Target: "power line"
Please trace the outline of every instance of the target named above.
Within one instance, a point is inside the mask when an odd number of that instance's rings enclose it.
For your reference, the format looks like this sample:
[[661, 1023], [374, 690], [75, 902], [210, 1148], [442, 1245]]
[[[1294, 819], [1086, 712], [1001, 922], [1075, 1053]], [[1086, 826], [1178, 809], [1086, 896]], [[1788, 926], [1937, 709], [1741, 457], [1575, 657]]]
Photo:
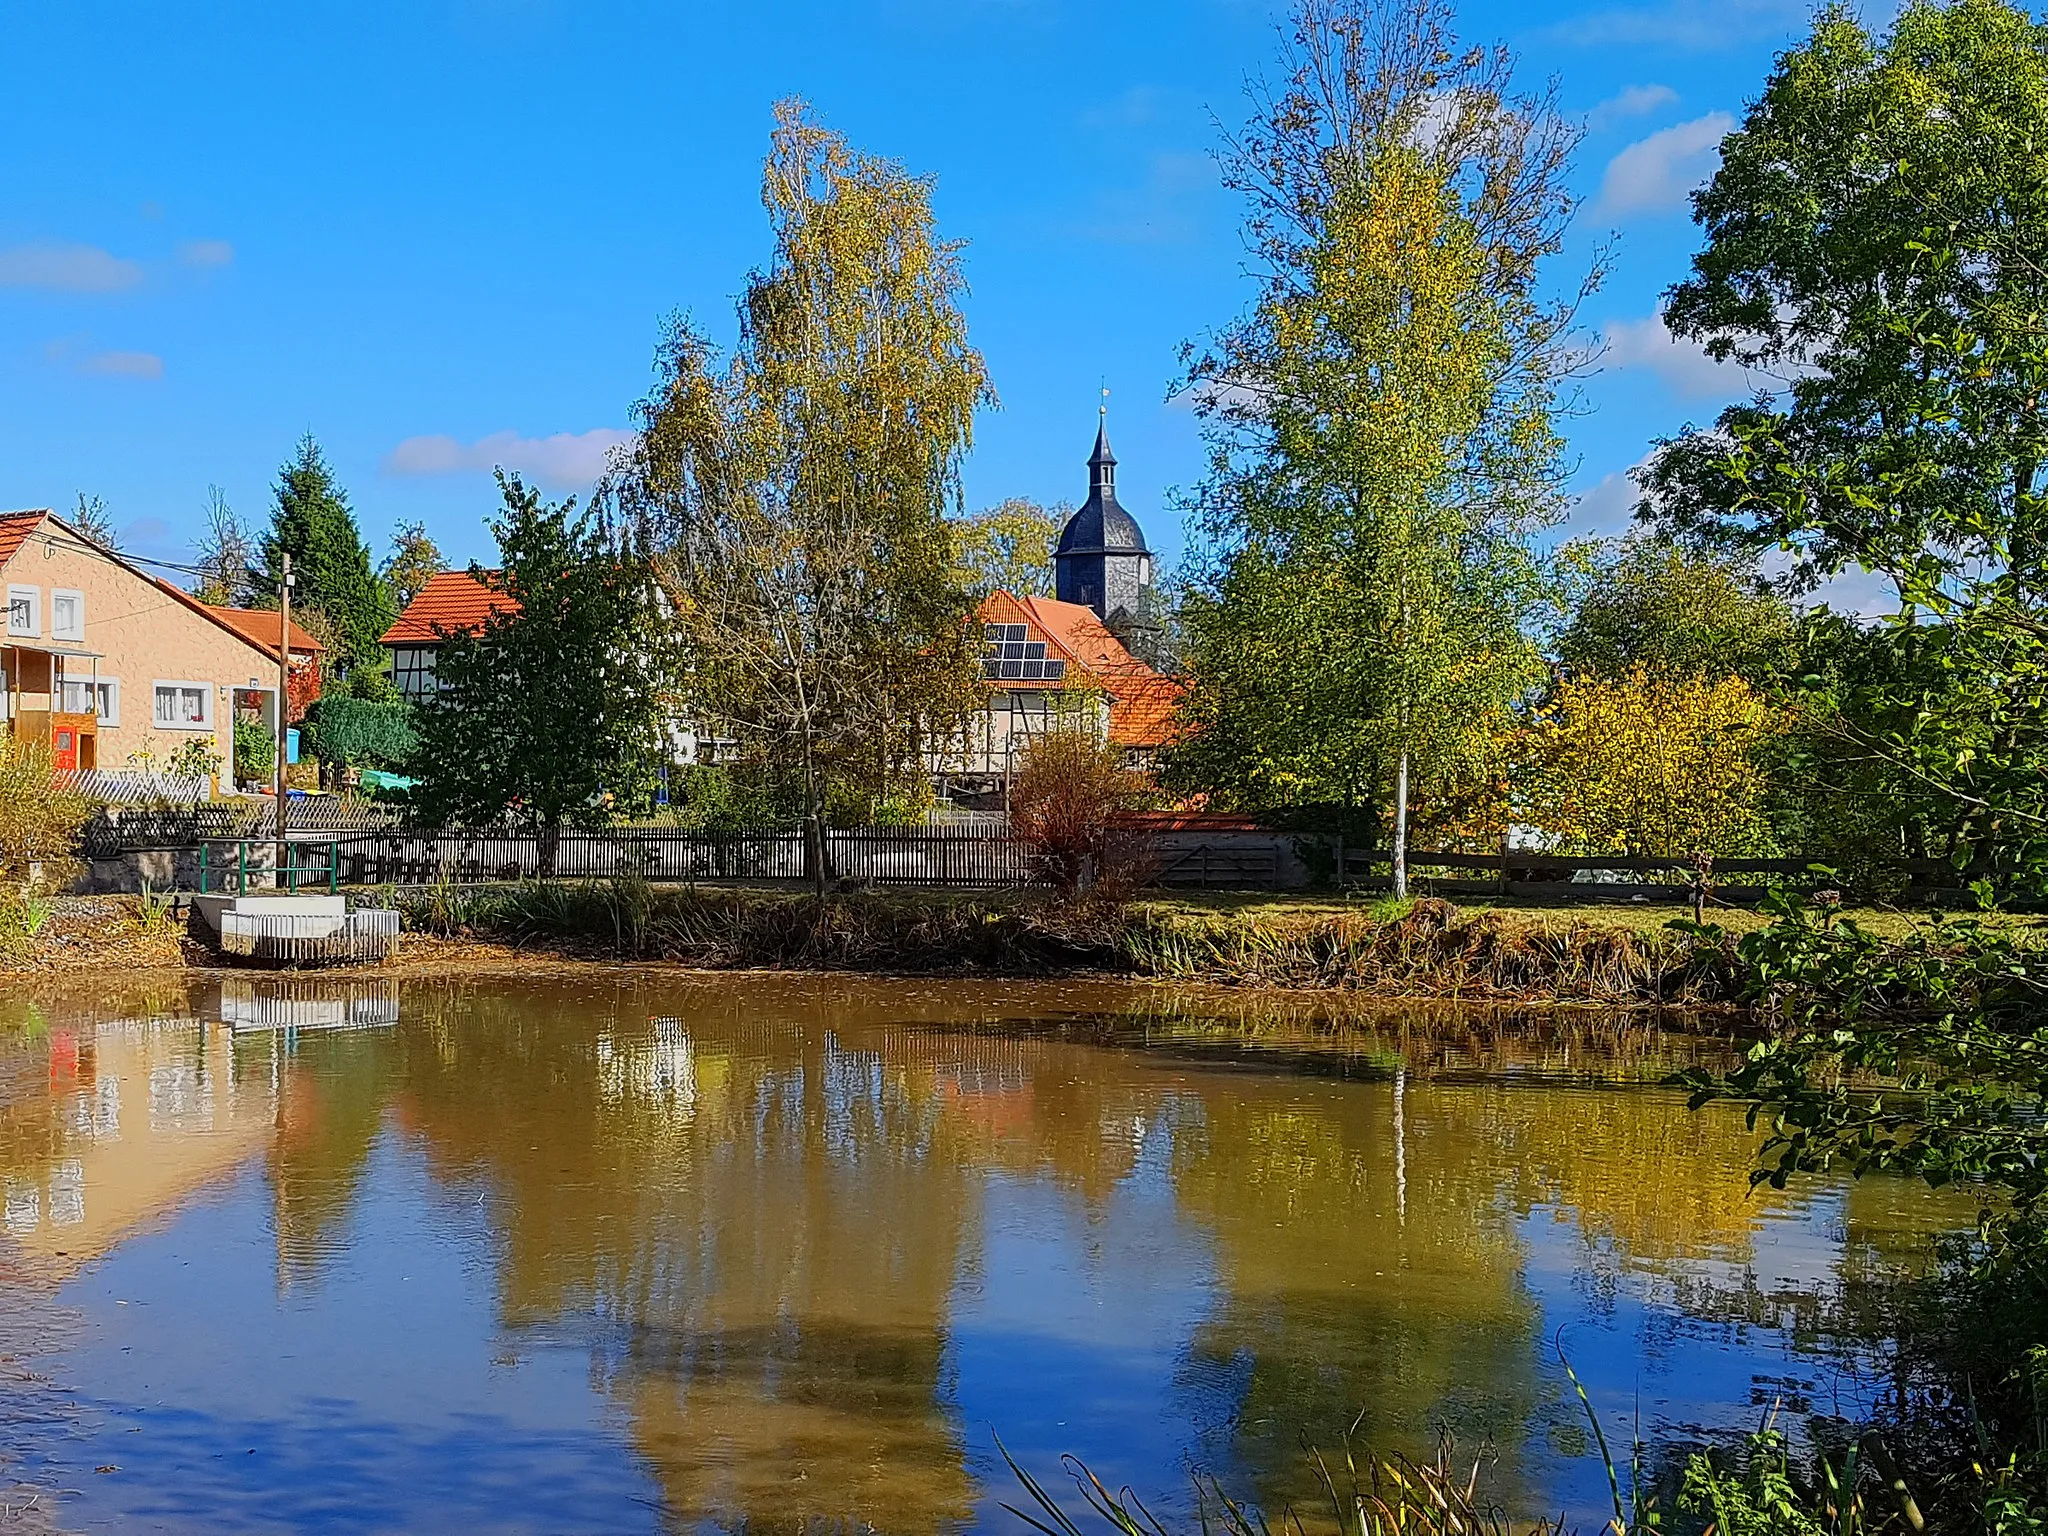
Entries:
[[183, 573], [204, 577], [215, 574], [210, 568], [148, 557], [126, 551], [104, 549], [99, 546], [65, 539], [61, 536], [38, 530], [31, 538], [54, 547], [103, 556], [111, 554], [123, 562], [154, 566]]

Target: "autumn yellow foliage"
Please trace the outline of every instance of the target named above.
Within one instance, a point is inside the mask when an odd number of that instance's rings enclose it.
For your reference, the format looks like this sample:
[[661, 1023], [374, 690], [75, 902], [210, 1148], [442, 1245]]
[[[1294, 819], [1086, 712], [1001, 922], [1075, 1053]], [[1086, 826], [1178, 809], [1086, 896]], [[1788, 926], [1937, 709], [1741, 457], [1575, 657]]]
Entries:
[[1638, 666], [1619, 678], [1582, 678], [1562, 682], [1527, 734], [1523, 818], [1555, 840], [1562, 852], [1684, 858], [1696, 853], [1739, 855], [1768, 852], [1769, 830], [1763, 811], [1766, 787], [1759, 750], [1786, 725], [1779, 711], [1742, 678], [1661, 677]]

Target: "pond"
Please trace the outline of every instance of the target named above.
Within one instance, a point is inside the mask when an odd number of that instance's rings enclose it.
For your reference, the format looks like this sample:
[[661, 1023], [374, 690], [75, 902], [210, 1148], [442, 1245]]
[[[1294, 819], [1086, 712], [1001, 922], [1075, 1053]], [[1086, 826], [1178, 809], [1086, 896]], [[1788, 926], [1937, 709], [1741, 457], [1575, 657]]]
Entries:
[[1858, 1285], [1919, 1258], [1930, 1234], [1969, 1220], [1969, 1202], [1896, 1181], [1747, 1190], [1753, 1142], [1736, 1113], [1689, 1113], [1662, 1075], [1730, 1048], [1715, 1037], [1605, 1018], [1391, 1010], [1333, 1021], [1310, 1004], [1116, 987], [590, 970], [363, 984], [240, 980], [0, 1003], [0, 1487], [63, 1530], [632, 1532], [721, 1527], [1023, 1530], [1000, 1506], [1020, 1495], [997, 1444], [1056, 1486], [1062, 1452], [1143, 1493], [1164, 1519], [1191, 1511], [1191, 1466], [1271, 1508], [1314, 1498], [1301, 1443], [1426, 1451], [1447, 1426], [1508, 1508], [1601, 1523], [1607, 1482], [1560, 1359], [1560, 1345], [1620, 1444], [1748, 1425], [1776, 1401], [1792, 1420], [1853, 1412], [1876, 1391], [1884, 1362], [1853, 1328]]

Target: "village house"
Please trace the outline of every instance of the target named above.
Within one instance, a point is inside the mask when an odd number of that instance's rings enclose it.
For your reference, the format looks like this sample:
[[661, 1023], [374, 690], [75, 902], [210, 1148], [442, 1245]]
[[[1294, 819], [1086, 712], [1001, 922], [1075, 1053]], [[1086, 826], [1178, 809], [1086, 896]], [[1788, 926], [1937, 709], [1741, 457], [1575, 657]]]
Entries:
[[[479, 632], [493, 612], [518, 613], [519, 601], [469, 570], [441, 572], [432, 576], [381, 639], [391, 658], [393, 681], [407, 701], [418, 705], [437, 693], [439, 652], [450, 636]], [[714, 744], [701, 739], [689, 723], [675, 720], [668, 729], [670, 764], [682, 766], [708, 756]]]
[[1131, 653], [1110, 626], [1140, 623], [1150, 611], [1154, 577], [1152, 557], [1136, 519], [1117, 500], [1114, 456], [1103, 424], [1089, 458], [1090, 494], [1064, 526], [1054, 555], [1056, 598], [994, 592], [981, 604], [987, 701], [956, 739], [932, 754], [930, 767], [942, 798], [975, 805], [1004, 805], [1019, 756], [1033, 740], [1055, 729], [1087, 729], [1122, 749], [1130, 765], [1146, 769], [1170, 733], [1180, 685]]
[[393, 681], [408, 702], [419, 704], [432, 696], [437, 688], [437, 662], [440, 649], [450, 635], [479, 631], [493, 612], [518, 612], [518, 601], [465, 571], [443, 571], [431, 577], [380, 640], [391, 656]]
[[[6, 629], [0, 637], [0, 730], [48, 746], [60, 770], [91, 771], [163, 764], [194, 740], [218, 757], [224, 775], [232, 762], [234, 721], [241, 715], [277, 730], [278, 613], [212, 607], [82, 535], [46, 510], [0, 514], [0, 579], [6, 597]], [[300, 717], [319, 692], [320, 643], [295, 624], [290, 636], [291, 666], [286, 723]]]
[[[982, 668], [987, 701], [951, 740], [926, 752], [925, 762], [941, 798], [979, 806], [1003, 806], [1019, 756], [1032, 740], [1053, 729], [1087, 729], [1120, 748], [1132, 766], [1146, 769], [1169, 735], [1181, 685], [1131, 653], [1112, 627], [1141, 624], [1149, 614], [1154, 582], [1153, 560], [1138, 522], [1116, 499], [1116, 466], [1104, 425], [1089, 456], [1090, 494], [1064, 526], [1054, 557], [1057, 598], [995, 592], [983, 601], [978, 616], [986, 640]], [[397, 687], [415, 704], [435, 695], [441, 647], [452, 634], [476, 632], [494, 611], [516, 611], [516, 601], [470, 571], [447, 571], [432, 577], [383, 637]], [[714, 759], [718, 746], [679, 721], [671, 729], [673, 764]]]

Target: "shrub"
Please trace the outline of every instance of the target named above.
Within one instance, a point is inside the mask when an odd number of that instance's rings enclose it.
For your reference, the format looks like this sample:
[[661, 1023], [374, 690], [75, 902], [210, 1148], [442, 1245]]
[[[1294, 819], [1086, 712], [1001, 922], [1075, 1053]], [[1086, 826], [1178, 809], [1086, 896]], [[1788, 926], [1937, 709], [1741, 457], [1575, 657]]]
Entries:
[[1013, 837], [1024, 847], [1031, 871], [1070, 898], [1085, 890], [1098, 900], [1123, 900], [1145, 883], [1148, 873], [1143, 834], [1123, 823], [1123, 814], [1146, 794], [1144, 780], [1123, 765], [1120, 751], [1086, 731], [1060, 729], [1037, 739], [1022, 754], [1010, 794], [1010, 824]]
[[325, 762], [338, 766], [401, 767], [417, 744], [412, 707], [404, 702], [376, 702], [348, 696], [331, 696], [317, 701], [308, 712], [311, 750]]
[[260, 720], [239, 716], [234, 723], [234, 777], [241, 782], [259, 782], [268, 780], [274, 771], [276, 742], [272, 733]]
[[93, 801], [58, 778], [47, 746], [0, 735], [0, 904], [19, 916], [40, 896], [67, 886], [77, 867], [76, 850], [80, 830], [93, 810]]

